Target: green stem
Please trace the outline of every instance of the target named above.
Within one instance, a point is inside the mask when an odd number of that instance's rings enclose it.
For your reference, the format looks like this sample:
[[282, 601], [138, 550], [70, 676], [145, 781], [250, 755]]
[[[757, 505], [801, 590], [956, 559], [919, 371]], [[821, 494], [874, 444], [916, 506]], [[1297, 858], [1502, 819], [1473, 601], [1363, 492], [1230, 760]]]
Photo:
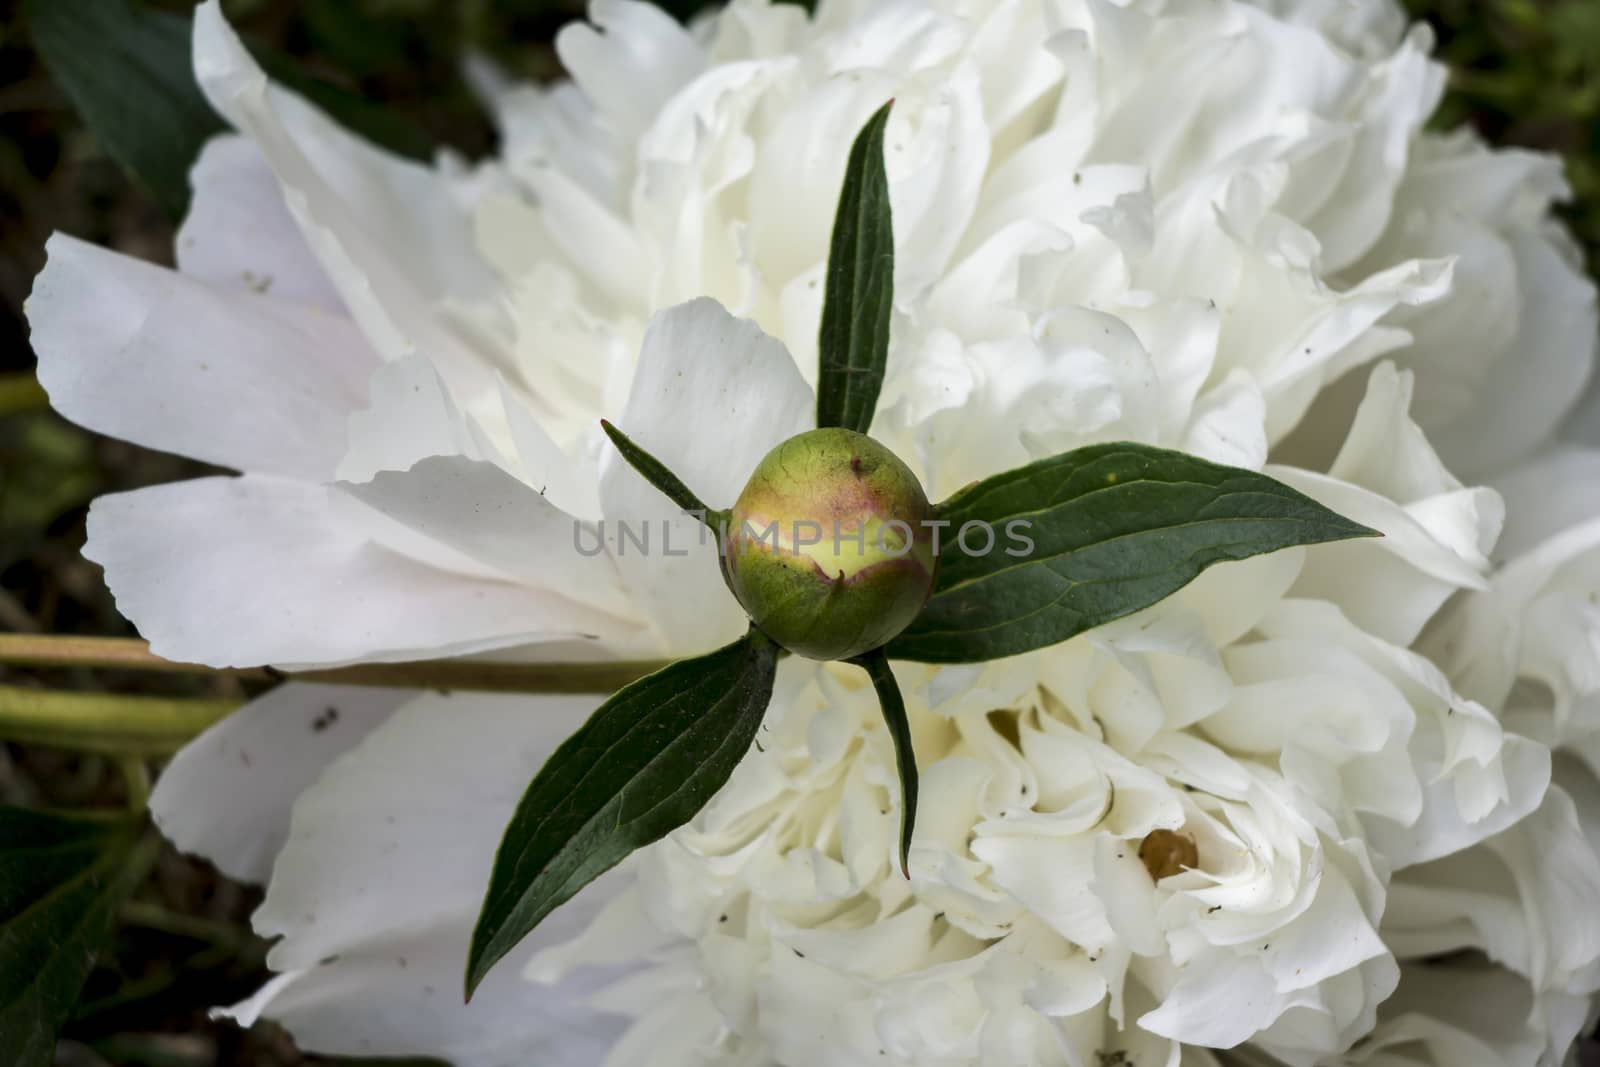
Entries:
[[23, 413], [47, 408], [49, 403], [47, 394], [32, 371], [0, 375], [0, 416]]
[[[12, 634], [0, 636], [0, 664], [42, 667], [110, 668], [223, 676], [269, 684], [284, 680], [382, 688], [557, 694], [609, 694], [667, 666], [671, 661], [605, 661], [589, 663], [507, 663], [457, 659], [357, 665], [343, 668], [286, 673], [270, 669], [226, 670], [169, 661], [152, 654], [143, 641], [127, 639]], [[0, 739], [134, 758], [170, 754], [243, 703], [237, 699], [191, 699], [59, 691], [0, 686]], [[136, 778], [130, 778], [130, 804], [141, 804]]]
[[271, 672], [257, 670], [234, 670], [222, 671], [201, 665], [171, 661], [151, 653], [147, 643], [136, 639], [43, 634], [0, 634], [0, 664], [48, 668], [68, 667], [136, 670], [169, 673], [215, 674], [222, 673], [247, 679], [271, 681]]
[[670, 661], [602, 661], [590, 663], [512, 663], [454, 659], [354, 665], [350, 667], [284, 673], [271, 669], [221, 669], [167, 660], [150, 652], [147, 643], [134, 639], [78, 637], [60, 635], [0, 634], [0, 664], [46, 667], [106, 668], [230, 677], [265, 683], [286, 680], [374, 687], [561, 694], [607, 694], [668, 665]]
[[288, 680], [359, 686], [514, 693], [573, 694], [608, 694], [671, 664], [671, 660], [627, 661], [607, 661], [588, 663], [506, 663], [469, 660], [434, 660], [405, 663], [362, 664], [336, 669], [295, 672], [281, 675]]
[[128, 756], [166, 755], [176, 751], [188, 740], [235, 709], [239, 702], [230, 700], [185, 699], [98, 693], [56, 692], [0, 686], [0, 737], [11, 741], [59, 746], [76, 750]]
[[145, 757], [141, 755], [124, 755], [119, 758], [119, 765], [124, 777], [128, 794], [128, 807], [131, 813], [142, 816], [148, 809], [148, 804], [151, 792], [151, 780], [149, 766]]

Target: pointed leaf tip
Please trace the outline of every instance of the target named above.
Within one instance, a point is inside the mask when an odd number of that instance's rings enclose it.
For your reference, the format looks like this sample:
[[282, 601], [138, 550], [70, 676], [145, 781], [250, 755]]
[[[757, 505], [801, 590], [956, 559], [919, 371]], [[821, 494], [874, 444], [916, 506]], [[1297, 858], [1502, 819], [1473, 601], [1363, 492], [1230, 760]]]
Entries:
[[644, 478], [687, 513], [697, 515], [714, 534], [721, 534], [716, 519], [721, 513], [708, 508], [669, 468], [641, 447], [608, 420], [601, 418], [600, 426], [627, 462]]
[[755, 740], [772, 692], [779, 648], [754, 628], [745, 637], [710, 654], [678, 662], [627, 687], [608, 700], [546, 761], [526, 790], [502, 838], [469, 950], [464, 992], [469, 1000], [494, 965], [556, 908], [633, 851], [660, 839], [692, 818], [723, 785]]
[[1043, 648], [1157, 603], [1181, 589], [1211, 565], [1290, 547], [1380, 535], [1267, 475], [1148, 445], [1122, 442], [1088, 446], [991, 477], [966, 488], [937, 508], [955, 530], [970, 522], [985, 524], [999, 539], [987, 555], [970, 555], [947, 542], [939, 563], [937, 586], [920, 616], [887, 648], [893, 657], [926, 662], [979, 662]]
[[870, 428], [884, 377], [893, 302], [894, 246], [892, 216], [884, 159], [884, 137], [893, 99], [874, 114], [855, 138], [847, 163], [832, 233], [819, 338], [819, 375], [817, 395], [817, 426], [840, 427], [866, 433]]
[[884, 650], [879, 648], [852, 661], [867, 671], [877, 693], [882, 714], [895, 751], [897, 771], [902, 793], [901, 820], [898, 857], [902, 876], [909, 881], [909, 848], [913, 837], [919, 786], [918, 773], [912, 737], [904, 701]]

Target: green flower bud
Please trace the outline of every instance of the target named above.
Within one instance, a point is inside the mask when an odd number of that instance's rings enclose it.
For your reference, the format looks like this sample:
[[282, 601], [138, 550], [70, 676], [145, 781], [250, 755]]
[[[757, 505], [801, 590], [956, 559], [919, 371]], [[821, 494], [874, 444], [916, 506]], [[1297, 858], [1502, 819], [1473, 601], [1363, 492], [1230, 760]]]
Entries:
[[850, 659], [884, 644], [912, 623], [932, 591], [935, 569], [933, 509], [915, 475], [889, 450], [867, 436], [839, 427], [804, 432], [783, 442], [762, 459], [732, 509], [723, 531], [723, 571], [729, 587], [760, 630], [791, 652], [816, 660]]

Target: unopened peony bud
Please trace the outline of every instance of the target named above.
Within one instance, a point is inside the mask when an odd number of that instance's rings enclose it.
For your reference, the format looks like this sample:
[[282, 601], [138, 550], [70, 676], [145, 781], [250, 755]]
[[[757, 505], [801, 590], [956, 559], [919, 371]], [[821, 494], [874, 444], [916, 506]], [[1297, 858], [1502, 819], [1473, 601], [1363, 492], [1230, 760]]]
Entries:
[[723, 569], [730, 589], [759, 628], [793, 653], [817, 660], [849, 659], [885, 644], [913, 621], [933, 587], [935, 566], [933, 510], [917, 478], [892, 452], [865, 435], [837, 427], [804, 432], [780, 444], [761, 460], [730, 513], [723, 535]]

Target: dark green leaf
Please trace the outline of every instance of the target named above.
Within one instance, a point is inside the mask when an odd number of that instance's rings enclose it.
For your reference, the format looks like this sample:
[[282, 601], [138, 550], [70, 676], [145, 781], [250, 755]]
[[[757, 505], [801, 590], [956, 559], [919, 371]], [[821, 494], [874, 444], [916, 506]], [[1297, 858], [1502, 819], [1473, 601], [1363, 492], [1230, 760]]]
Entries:
[[[205, 99], [193, 75], [191, 59], [192, 19], [188, 16], [137, 8], [125, 0], [27, 0], [25, 11], [40, 56], [99, 144], [175, 219], [185, 214], [190, 196], [188, 173], [206, 140], [227, 127]], [[333, 84], [302, 74], [291, 59], [253, 44], [250, 50], [272, 78], [308, 98], [346, 128], [388, 149], [413, 158], [427, 158], [433, 150], [427, 137], [388, 107], [375, 104]]]
[[685, 484], [662, 463], [639, 446], [607, 420], [601, 419], [601, 426], [626, 461], [644, 478], [687, 513], [700, 514], [704, 523], [714, 532], [720, 533], [724, 512], [709, 509]]
[[885, 723], [894, 745], [898, 774], [902, 790], [902, 810], [899, 854], [902, 876], [909, 878], [908, 855], [914, 828], [918, 791], [918, 773], [911, 733], [904, 702], [884, 651], [880, 648], [853, 661], [867, 671], [876, 689]]
[[369, 141], [401, 156], [424, 161], [431, 159], [436, 147], [433, 141], [394, 106], [369, 99], [333, 83], [304, 74], [291, 58], [251, 42], [246, 42], [253, 56], [273, 81], [303, 96], [346, 129]]
[[[1293, 489], [1259, 473], [1218, 465], [1182, 453], [1138, 444], [1114, 443], [1086, 447], [990, 478], [965, 489], [938, 509], [951, 524], [943, 537], [936, 588], [922, 614], [888, 647], [891, 657], [929, 662], [974, 662], [1016, 654], [1058, 643], [1086, 630], [1150, 606], [1182, 588], [1208, 566], [1293, 546], [1375, 535], [1374, 531], [1340, 516]], [[957, 533], [969, 522], [985, 523], [994, 534], [993, 550], [980, 554], [988, 539], [975, 526], [967, 538], [970, 554], [956, 544]]]
[[869, 431], [883, 379], [889, 341], [893, 291], [894, 255], [892, 219], [884, 161], [884, 135], [892, 102], [885, 104], [859, 132], [849, 156], [832, 234], [819, 339], [818, 427], [841, 427], [863, 433]]
[[490, 969], [551, 911], [634, 850], [658, 840], [693, 817], [730, 776], [753, 742], [771, 697], [778, 647], [753, 628], [748, 636], [713, 653], [674, 664], [619, 691], [553, 754], [525, 792], [502, 838], [470, 948], [467, 975], [468, 997]]
[[225, 126], [202, 96], [191, 69], [190, 18], [134, 8], [125, 0], [27, 0], [25, 11], [37, 51], [100, 145], [175, 218], [182, 215], [189, 199], [188, 170], [206, 140]]
[[10, 807], [0, 808], [0, 1047], [7, 1051], [6, 1063], [18, 1067], [43, 1067], [52, 1061], [56, 1031], [70, 1014], [102, 944], [108, 939], [118, 906], [144, 876], [146, 864], [134, 858], [140, 825], [133, 820], [50, 814]]

